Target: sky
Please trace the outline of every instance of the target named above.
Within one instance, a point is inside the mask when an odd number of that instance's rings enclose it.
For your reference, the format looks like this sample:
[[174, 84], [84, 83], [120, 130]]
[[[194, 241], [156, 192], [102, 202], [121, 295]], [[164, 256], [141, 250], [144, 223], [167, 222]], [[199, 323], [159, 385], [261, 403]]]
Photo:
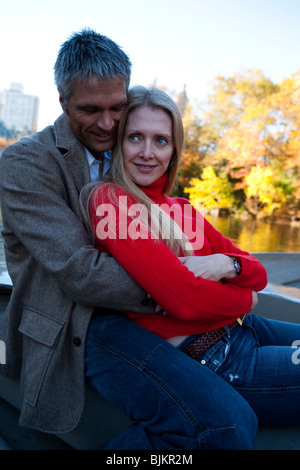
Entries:
[[179, 93], [185, 86], [190, 103], [204, 101], [213, 80], [219, 75], [227, 77], [243, 70], [260, 69], [266, 77], [277, 83], [300, 70], [300, 0], [84, 0], [52, 0], [48, 2], [37, 0], [14, 0], [7, 2], [0, 0], [0, 16], [1, 20], [0, 35], [0, 90], [9, 88], [11, 82], [22, 83], [25, 93], [38, 96], [40, 100], [38, 127], [40, 129], [54, 122], [61, 112], [53, 75], [53, 68], [60, 45], [74, 33], [87, 26], [117, 42], [129, 56], [133, 64], [131, 84], [149, 85], [155, 82], [159, 86], [165, 86], [170, 92]]

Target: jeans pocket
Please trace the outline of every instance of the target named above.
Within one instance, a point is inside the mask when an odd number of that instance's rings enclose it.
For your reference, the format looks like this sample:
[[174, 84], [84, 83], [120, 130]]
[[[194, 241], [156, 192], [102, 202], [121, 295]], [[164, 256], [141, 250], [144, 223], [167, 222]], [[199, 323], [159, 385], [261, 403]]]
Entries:
[[228, 340], [227, 336], [221, 337], [221, 339], [211, 346], [195, 360], [205, 367], [207, 367], [214, 372], [220, 372], [220, 370], [224, 364], [229, 352], [230, 348], [230, 344]]

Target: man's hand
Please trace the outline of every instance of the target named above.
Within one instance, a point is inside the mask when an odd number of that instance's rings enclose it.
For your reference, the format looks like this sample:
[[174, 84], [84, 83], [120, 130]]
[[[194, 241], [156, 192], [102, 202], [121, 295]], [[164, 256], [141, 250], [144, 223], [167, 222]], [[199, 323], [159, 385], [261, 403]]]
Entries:
[[180, 261], [191, 271], [198, 277], [201, 277], [208, 280], [217, 281], [217, 282], [223, 279], [236, 277], [236, 272], [234, 268], [232, 258], [226, 255], [220, 254], [212, 254], [214, 255], [202, 256], [195, 256], [179, 257]]

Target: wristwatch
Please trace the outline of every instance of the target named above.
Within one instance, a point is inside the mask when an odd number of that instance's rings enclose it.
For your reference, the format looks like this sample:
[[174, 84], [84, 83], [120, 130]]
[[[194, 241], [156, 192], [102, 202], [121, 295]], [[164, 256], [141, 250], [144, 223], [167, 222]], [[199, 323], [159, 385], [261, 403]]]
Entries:
[[233, 257], [232, 257], [234, 269], [235, 269], [237, 275], [239, 275], [241, 272], [241, 267], [240, 263], [237, 258]]

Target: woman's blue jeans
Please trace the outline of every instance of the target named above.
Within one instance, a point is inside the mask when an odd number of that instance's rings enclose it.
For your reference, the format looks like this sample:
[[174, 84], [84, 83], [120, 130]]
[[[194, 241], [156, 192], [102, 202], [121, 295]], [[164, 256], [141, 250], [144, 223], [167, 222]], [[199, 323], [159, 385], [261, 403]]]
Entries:
[[294, 324], [265, 319], [254, 315], [246, 315], [243, 326], [235, 328], [220, 341], [208, 349], [198, 360], [201, 365], [213, 371], [229, 383], [244, 397], [256, 414], [261, 425], [273, 425], [300, 424], [300, 324]]
[[[111, 440], [105, 449], [120, 450], [183, 450], [206, 449], [251, 449], [257, 430], [257, 417], [245, 399], [232, 386], [237, 379], [230, 380], [238, 375], [241, 364], [241, 357], [236, 358], [237, 367], [232, 365], [228, 371], [228, 382], [223, 378], [226, 374], [224, 367], [219, 367], [222, 373], [222, 379], [206, 365], [212, 363], [213, 359], [208, 357], [208, 350], [205, 366], [184, 354], [180, 349], [175, 347], [121, 315], [103, 312], [92, 319], [88, 333], [86, 345], [86, 378], [100, 394], [130, 417], [133, 422], [124, 432]], [[237, 337], [239, 333], [236, 328], [227, 342], [222, 341], [223, 349], [216, 345], [209, 350], [217, 347], [215, 358], [222, 362], [221, 348], [223, 351], [224, 362], [229, 362], [230, 354], [228, 345], [233, 337]], [[250, 373], [257, 382], [256, 372], [257, 368], [252, 364]], [[248, 385], [244, 391], [247, 400]], [[249, 374], [247, 369], [244, 375]]]

